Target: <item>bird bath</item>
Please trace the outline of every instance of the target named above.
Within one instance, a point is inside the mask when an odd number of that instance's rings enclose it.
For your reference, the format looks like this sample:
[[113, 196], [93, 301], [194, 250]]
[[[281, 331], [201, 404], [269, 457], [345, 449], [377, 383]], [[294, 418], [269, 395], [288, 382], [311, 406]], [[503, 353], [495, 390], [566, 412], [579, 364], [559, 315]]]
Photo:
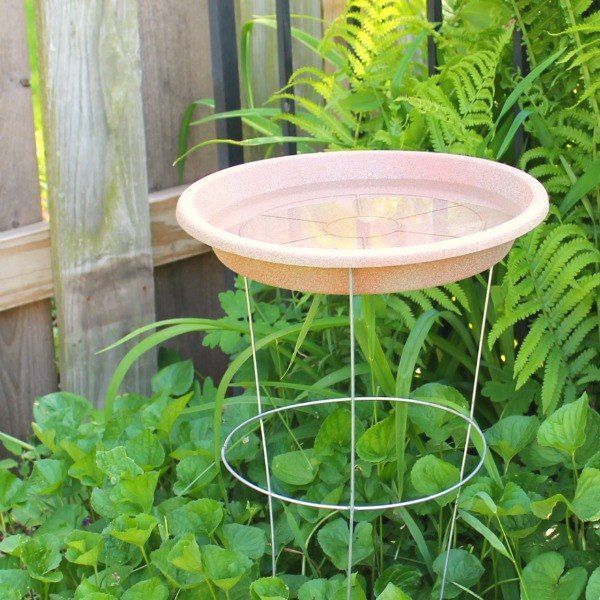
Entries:
[[[273, 499], [316, 508], [349, 511], [348, 583], [347, 598], [351, 597], [354, 512], [393, 509], [426, 502], [459, 490], [484, 464], [486, 441], [474, 418], [478, 379], [494, 265], [508, 253], [515, 239], [536, 227], [548, 213], [548, 197], [542, 185], [531, 176], [507, 165], [477, 158], [435, 153], [391, 151], [344, 151], [282, 157], [249, 163], [213, 173], [192, 185], [182, 194], [177, 207], [177, 221], [190, 235], [211, 246], [224, 265], [244, 276], [258, 414], [235, 427], [224, 441], [221, 456], [228, 471], [241, 482], [268, 497], [271, 535], [272, 571], [276, 570], [275, 524], [273, 517]], [[399, 292], [447, 284], [489, 270], [469, 413], [463, 414], [443, 405], [406, 398], [357, 397], [355, 393], [354, 295]], [[350, 353], [350, 397], [318, 400], [263, 411], [250, 297], [246, 278], [291, 290], [349, 295]], [[438, 493], [415, 499], [400, 498], [387, 504], [363, 505], [355, 504], [356, 403], [379, 401], [397, 405], [420, 405], [449, 412], [466, 422], [467, 431], [458, 483]], [[278, 493], [271, 484], [269, 459], [264, 424], [272, 415], [333, 404], [349, 405], [351, 414], [350, 488], [349, 503], [331, 504], [308, 501]], [[241, 438], [247, 426], [259, 423], [266, 480], [263, 488], [236, 471], [226, 457], [236, 435]], [[465, 470], [471, 432], [476, 434], [475, 444], [480, 457], [474, 469]], [[449, 529], [448, 550], [452, 543], [458, 504], [456, 499]], [[444, 594], [449, 552], [446, 553], [440, 597]]]

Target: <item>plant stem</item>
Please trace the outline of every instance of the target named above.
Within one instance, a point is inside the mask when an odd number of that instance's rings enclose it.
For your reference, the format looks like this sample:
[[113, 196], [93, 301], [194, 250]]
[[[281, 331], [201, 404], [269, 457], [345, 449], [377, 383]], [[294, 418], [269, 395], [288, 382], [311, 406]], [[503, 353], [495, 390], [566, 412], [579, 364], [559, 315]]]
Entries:
[[211, 583], [207, 578], [207, 584], [213, 600], [217, 600], [217, 596], [216, 596]]
[[19, 439], [1, 431], [0, 432], [0, 441], [21, 446], [24, 450], [35, 451], [35, 447]]
[[500, 518], [497, 514], [496, 516], [497, 520], [509, 553], [514, 566], [517, 573], [517, 576], [523, 590], [525, 600], [531, 600], [526, 589], [522, 584], [522, 576], [519, 565], [514, 553], [508, 537], [505, 531]]

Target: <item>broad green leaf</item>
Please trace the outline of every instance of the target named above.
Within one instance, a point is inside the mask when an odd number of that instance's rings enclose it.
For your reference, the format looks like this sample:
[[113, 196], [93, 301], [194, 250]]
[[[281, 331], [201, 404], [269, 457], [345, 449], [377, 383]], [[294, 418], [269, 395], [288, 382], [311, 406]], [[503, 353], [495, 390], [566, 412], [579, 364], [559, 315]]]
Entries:
[[376, 597], [376, 600], [411, 600], [410, 596], [409, 596], [400, 589], [393, 584], [389, 582], [388, 584], [381, 594]]
[[[345, 519], [339, 518], [328, 523], [320, 529], [317, 535], [318, 542], [322, 549], [336, 567], [341, 570], [346, 568], [348, 561], [349, 527]], [[367, 522], [360, 522], [355, 525], [353, 536], [353, 551], [352, 564], [354, 565], [359, 563], [371, 556], [374, 550], [373, 541], [372, 525]]]
[[141, 475], [144, 471], [128, 456], [124, 446], [118, 446], [106, 451], [98, 451], [96, 454], [96, 463], [99, 469], [105, 473], [113, 484], [123, 478], [132, 478], [137, 475]]
[[534, 440], [539, 426], [539, 420], [534, 416], [523, 416], [513, 415], [502, 419], [496, 423], [485, 432], [486, 439], [490, 447], [498, 453], [503, 459], [506, 464], [510, 462], [514, 456], [520, 452]]
[[563, 575], [566, 560], [556, 552], [548, 552], [539, 555], [532, 559], [523, 570], [522, 575], [521, 589], [524, 596], [530, 600], [578, 600], [586, 585], [587, 574], [584, 568], [580, 567], [573, 568]]
[[218, 473], [218, 467], [211, 458], [203, 455], [194, 455], [186, 457], [177, 464], [176, 471], [177, 478], [173, 487], [173, 491], [178, 495], [193, 495], [198, 493], [216, 477]]
[[34, 402], [33, 409], [34, 418], [37, 426], [41, 430], [54, 430], [60, 439], [67, 435], [72, 435], [89, 416], [92, 412], [92, 406], [88, 400], [80, 396], [66, 392], [55, 392], [38, 399]]
[[168, 435], [169, 435], [176, 421], [183, 411], [193, 395], [193, 391], [177, 398], [169, 400], [166, 405], [162, 410], [157, 425], [158, 429]]
[[83, 450], [76, 444], [65, 438], [61, 443], [61, 447], [70, 455], [73, 461], [68, 470], [68, 475], [78, 480], [84, 485], [93, 487], [102, 486], [105, 475], [103, 471], [98, 468], [96, 461], [96, 453], [94, 448], [87, 452]]
[[25, 485], [20, 479], [11, 472], [7, 470], [0, 470], [0, 512], [6, 512], [18, 503], [25, 500]]
[[220, 588], [227, 591], [236, 585], [241, 578], [252, 566], [252, 561], [242, 554], [238, 552], [212, 545], [201, 546], [201, 554], [206, 576], [216, 585]]
[[509, 481], [505, 486], [497, 503], [499, 516], [516, 516], [528, 513], [530, 509], [530, 500], [525, 491], [520, 486], [513, 482]]
[[422, 577], [421, 571], [415, 568], [398, 564], [394, 564], [383, 571], [376, 580], [374, 587], [374, 594], [381, 594], [390, 582], [391, 583], [402, 590], [408, 593], [417, 590], [420, 584]]
[[108, 531], [113, 537], [141, 548], [147, 541], [158, 523], [154, 516], [147, 514], [139, 514], [135, 516], [122, 515], [113, 521]]
[[169, 365], [156, 373], [152, 378], [151, 382], [153, 393], [165, 392], [172, 396], [180, 396], [189, 391], [193, 381], [194, 375], [194, 368], [191, 360], [187, 360]]
[[[367, 598], [360, 581], [356, 573], [353, 573], [351, 577], [351, 583], [350, 600], [367, 600]], [[347, 580], [341, 578], [337, 580], [336, 585], [337, 589], [335, 589], [331, 595], [331, 600], [347, 600]], [[333, 578], [334, 582], [335, 578]]]
[[572, 510], [582, 521], [596, 521], [600, 520], [600, 469], [588, 467], [583, 469], [578, 479], [576, 489], [575, 496], [572, 503]]
[[507, 558], [511, 558], [510, 554], [503, 542], [499, 539], [497, 535], [478, 519], [473, 515], [465, 511], [461, 510], [459, 512], [460, 517], [469, 525], [486, 539], [491, 546]]
[[534, 515], [541, 519], [549, 519], [558, 503], [564, 503], [570, 506], [568, 499], [564, 495], [559, 493], [548, 498], [531, 502], [531, 510]]
[[589, 578], [586, 588], [585, 596], [585, 600], [596, 600], [600, 599], [600, 565], [592, 573]]
[[149, 429], [145, 429], [134, 437], [126, 442], [125, 448], [127, 454], [138, 465], [145, 470], [150, 470], [161, 466], [165, 458], [165, 453], [162, 445], [153, 431]]
[[[462, 595], [463, 591], [458, 585], [462, 586], [465, 588], [470, 588], [478, 582], [484, 571], [482, 564], [476, 556], [461, 549], [452, 549], [449, 552], [446, 582], [443, 598], [454, 598]], [[439, 596], [442, 576], [444, 569], [447, 552], [443, 552], [435, 560], [433, 564], [433, 568], [438, 577], [434, 590], [436, 596]]]
[[[432, 495], [443, 491], [458, 483], [460, 476], [459, 469], [453, 465], [432, 455], [428, 455], [418, 459], [412, 467], [410, 476], [412, 484], [417, 491], [424, 496]], [[436, 502], [442, 506], [448, 504], [456, 496], [456, 490], [452, 493], [448, 494], [436, 499]]]
[[[575, 453], [575, 462], [578, 467], [589, 466], [595, 466], [592, 464], [587, 464], [596, 454], [600, 453], [600, 414], [590, 406], [586, 416], [585, 437], [585, 443], [577, 449]], [[566, 461], [566, 465], [570, 468], [572, 465], [572, 461]]]
[[154, 500], [154, 495], [159, 475], [157, 471], [150, 471], [134, 477], [130, 479], [122, 479], [109, 493], [110, 498], [119, 508], [120, 512], [131, 514], [136, 514], [140, 512], [146, 513], [150, 513]]
[[57, 492], [61, 488], [67, 477], [67, 467], [64, 461], [55, 459], [42, 459], [34, 462], [33, 468], [30, 476], [27, 482], [27, 493], [34, 495], [51, 495]]
[[6, 569], [0, 569], [0, 588], [6, 595], [6, 600], [20, 600], [26, 597], [27, 592], [30, 587], [32, 582], [27, 572], [22, 569]]
[[562, 493], [555, 494], [549, 498], [537, 501], [531, 503], [531, 508], [533, 513], [540, 518], [547, 519], [552, 515], [554, 509], [558, 503], [564, 503], [580, 520], [591, 522], [600, 520], [600, 470], [595, 468], [585, 467], [578, 479], [574, 498], [571, 503]]
[[170, 531], [176, 536], [182, 535], [188, 533], [200, 534], [208, 536], [212, 535], [223, 519], [224, 512], [222, 503], [212, 499], [206, 498], [202, 498], [190, 502], [166, 514], [167, 519]]
[[321, 425], [314, 442], [314, 450], [319, 456], [326, 455], [332, 451], [339, 450], [344, 450], [349, 446], [350, 440], [350, 431], [351, 415], [349, 410], [345, 408], [338, 408], [328, 415]]
[[543, 446], [548, 446], [571, 455], [580, 447], [585, 443], [585, 431], [588, 408], [588, 402], [587, 395], [584, 395], [577, 400], [558, 409], [543, 422], [538, 430], [537, 439], [538, 443]]
[[153, 577], [153, 578], [138, 582], [124, 592], [120, 600], [167, 600], [169, 594], [169, 590], [161, 581], [158, 577]]
[[177, 568], [191, 573], [195, 573], [199, 574], [203, 572], [202, 556], [194, 535], [190, 533], [177, 540], [173, 547], [168, 554], [168, 560]]
[[289, 596], [289, 588], [282, 580], [277, 577], [264, 577], [253, 582], [250, 587], [250, 591], [252, 600], [288, 600]]
[[97, 587], [92, 585], [89, 581], [84, 581], [77, 589], [74, 595], [74, 600], [117, 600], [117, 597], [113, 594], [101, 591]]
[[366, 430], [360, 437], [357, 442], [356, 451], [359, 457], [367, 462], [378, 463], [392, 459], [395, 447], [395, 420], [393, 416], [389, 416]]
[[304, 486], [312, 482], [316, 477], [319, 463], [317, 459], [313, 458], [313, 454], [311, 450], [286, 452], [276, 456], [272, 460], [271, 467], [274, 476], [282, 482], [291, 485], [300, 486]]
[[104, 546], [104, 542], [102, 536], [95, 532], [79, 530], [75, 530], [70, 533], [66, 539], [66, 544], [67, 548], [65, 554], [67, 560], [76, 564], [93, 567], [98, 564], [100, 554]]
[[540, 469], [556, 465], [562, 463], [565, 459], [564, 453], [547, 446], [542, 446], [536, 441], [534, 441], [520, 453], [520, 458], [528, 468], [533, 469]]
[[19, 557], [21, 554], [22, 548], [26, 541], [28, 541], [30, 538], [24, 534], [14, 534], [12, 535], [8, 535], [1, 540], [0, 541], [0, 551], [6, 554], [11, 556], [15, 556]]
[[258, 560], [264, 555], [266, 546], [266, 536], [263, 530], [256, 527], [233, 523], [223, 525], [222, 530], [224, 545], [231, 550], [235, 550], [254, 560]]
[[[409, 405], [408, 411], [409, 420], [413, 423], [433, 441], [442, 442], [448, 439], [453, 434], [466, 431], [466, 424], [463, 420], [444, 410], [429, 406]], [[454, 388], [438, 383], [432, 382], [419, 387], [411, 393], [411, 398], [423, 400], [443, 406], [448, 406], [456, 410], [466, 409], [468, 405], [464, 397]]]
[[21, 559], [31, 577], [45, 583], [59, 582], [63, 576], [62, 572], [56, 569], [60, 565], [62, 558], [60, 551], [60, 542], [57, 536], [48, 535], [39, 535], [32, 537], [25, 542], [21, 549]]
[[[177, 540], [170, 539], [163, 542], [159, 548], [151, 553], [151, 563], [156, 568], [170, 581], [183, 590], [190, 590], [202, 585], [206, 578], [203, 574], [191, 573], [175, 567], [169, 559], [169, 555], [177, 543]], [[198, 597], [203, 597], [198, 594]]]
[[314, 579], [303, 584], [298, 591], [298, 600], [322, 600], [330, 598], [331, 589], [331, 585], [329, 581], [325, 579]]

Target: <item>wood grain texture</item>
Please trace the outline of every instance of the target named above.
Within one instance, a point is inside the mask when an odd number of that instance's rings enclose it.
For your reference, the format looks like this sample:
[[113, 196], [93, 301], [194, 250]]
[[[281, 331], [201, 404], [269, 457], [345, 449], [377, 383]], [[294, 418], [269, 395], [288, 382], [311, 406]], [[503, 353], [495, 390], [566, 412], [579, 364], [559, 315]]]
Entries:
[[[22, 0], [4, 0], [0, 23], [0, 231], [29, 225], [41, 219], [41, 212], [31, 96], [25, 16]], [[31, 411], [34, 397], [56, 389], [57, 382], [52, 335], [52, 325], [49, 301], [44, 301], [0, 314], [0, 429], [23, 438], [30, 433]]]
[[[54, 294], [54, 286], [51, 255], [50, 230], [48, 222], [41, 221], [31, 225], [0, 232], [0, 312], [50, 297]], [[152, 258], [155, 267], [196, 256], [210, 251], [209, 247], [192, 238], [178, 226], [175, 216], [175, 209], [177, 201], [185, 185], [151, 193], [149, 198], [152, 236]]]
[[[143, 118], [142, 113], [137, 4], [136, 0], [37, 0], [44, 108], [48, 190], [59, 339], [61, 388], [85, 395], [94, 402], [100, 402], [109, 379], [123, 352], [123, 348], [97, 356], [96, 352], [135, 328], [155, 319]], [[147, 391], [156, 358], [150, 353], [136, 363], [124, 389]]]
[[[178, 185], [177, 169], [172, 164], [178, 157], [178, 135], [182, 117], [189, 104], [199, 98], [213, 98], [207, 0], [138, 0], [139, 22], [141, 46], [143, 107], [145, 124], [149, 190], [154, 191]], [[185, 182], [191, 182], [203, 175], [216, 170], [216, 152], [214, 147], [208, 147], [191, 155], [186, 163]], [[213, 138], [215, 134], [214, 124], [193, 127], [189, 142], [190, 146], [204, 140]], [[198, 116], [208, 114], [209, 108], [199, 108]]]
[[322, 0], [322, 6], [323, 18], [326, 25], [330, 24], [333, 20], [343, 13], [346, 4], [346, 0]]
[[[192, 102], [200, 98], [213, 98], [208, 20], [208, 0], [139, 0], [140, 30], [142, 49], [143, 99], [148, 155], [148, 178], [151, 190], [166, 188], [177, 183], [177, 171], [172, 165], [178, 154], [178, 134], [184, 110]], [[156, 310], [158, 319], [186, 316], [221, 317], [218, 295], [227, 285], [225, 270], [213, 256], [202, 256], [155, 268]], [[201, 372], [218, 378], [223, 372], [225, 363], [222, 353], [202, 348], [197, 338], [189, 336], [173, 340], [169, 345], [186, 357], [192, 357]], [[185, 181], [193, 181], [217, 169], [216, 152], [213, 146], [191, 155], [186, 164]], [[190, 145], [215, 137], [214, 125], [195, 127], [189, 141]], [[199, 109], [198, 116], [205, 114], [208, 109]]]

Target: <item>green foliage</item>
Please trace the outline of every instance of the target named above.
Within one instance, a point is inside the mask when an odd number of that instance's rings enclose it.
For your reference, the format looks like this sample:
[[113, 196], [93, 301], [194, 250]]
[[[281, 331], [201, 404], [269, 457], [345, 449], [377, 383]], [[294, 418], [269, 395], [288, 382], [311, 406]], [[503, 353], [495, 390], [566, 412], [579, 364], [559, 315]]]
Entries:
[[[294, 27], [292, 34], [322, 57], [328, 68], [296, 70], [289, 86], [275, 93], [269, 106], [254, 107], [250, 72], [243, 75], [251, 106], [236, 112], [257, 135], [242, 144], [272, 147], [284, 141], [280, 128], [285, 119], [297, 125], [299, 150], [350, 148], [442, 150], [516, 162], [511, 142], [519, 125], [526, 126], [526, 148], [519, 164], [545, 183], [555, 205], [546, 224], [516, 243], [505, 264], [497, 268], [490, 304], [491, 331], [484, 352], [476, 415], [490, 446], [483, 471], [461, 490], [455, 549], [445, 554], [454, 493], [443, 495], [438, 502], [394, 511], [357, 512], [353, 534], [352, 599], [394, 600], [439, 598], [443, 566], [449, 565], [444, 598], [597, 599], [600, 587], [600, 416], [597, 411], [598, 355], [598, 50], [598, 17], [588, 0], [455, 0], [445, 3], [444, 24], [435, 31], [418, 8], [399, 0], [353, 0], [320, 42]], [[0, 436], [19, 459], [0, 462], [0, 596], [10, 598], [204, 598], [212, 600], [345, 600], [350, 530], [346, 513], [275, 503], [277, 576], [272, 578], [265, 498], [238, 484], [220, 467], [219, 452], [224, 435], [256, 412], [256, 399], [243, 288], [239, 286], [221, 295], [222, 319], [174, 319], [134, 332], [128, 339], [145, 336], [124, 358], [109, 387], [105, 409], [95, 410], [86, 399], [62, 391], [35, 401], [32, 443]], [[464, 412], [470, 395], [484, 297], [483, 278], [474, 278], [439, 289], [356, 299], [357, 394], [377, 396], [405, 395]], [[347, 299], [289, 294], [251, 284], [263, 402], [269, 408], [313, 399], [346, 397], [350, 383]], [[393, 404], [382, 400], [357, 407], [356, 503], [381, 503], [442, 492], [458, 481], [465, 435], [464, 420], [432, 407]], [[314, 502], [345, 504], [349, 497], [349, 410], [331, 405], [291, 412], [264, 421], [274, 491]], [[228, 353], [232, 362], [217, 387], [195, 374], [192, 363], [161, 352], [161, 367], [151, 381], [153, 395], [118, 394], [126, 371], [144, 351], [186, 333], [204, 333], [203, 343]], [[227, 455], [237, 470], [262, 487], [266, 486], [258, 426], [245, 430]], [[526, 78], [514, 73], [509, 49], [514, 26], [521, 29], [532, 72]], [[190, 126], [231, 115], [210, 115], [193, 122], [195, 111], [212, 105], [201, 99], [187, 111], [180, 141], [184, 150]], [[429, 35], [437, 40], [440, 67], [428, 78], [423, 58]], [[282, 115], [276, 104], [293, 93], [298, 113]], [[275, 27], [272, 17], [259, 17], [243, 28], [246, 37], [258, 26]], [[479, 460], [476, 448], [466, 454], [467, 472]]]

